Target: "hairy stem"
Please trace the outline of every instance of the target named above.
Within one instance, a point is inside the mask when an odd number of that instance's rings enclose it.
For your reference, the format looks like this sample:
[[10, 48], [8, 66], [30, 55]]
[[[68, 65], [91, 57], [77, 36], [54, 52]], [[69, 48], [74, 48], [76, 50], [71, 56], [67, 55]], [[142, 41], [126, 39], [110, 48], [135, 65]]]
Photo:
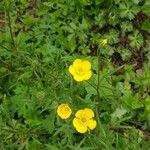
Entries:
[[97, 89], [96, 87], [97, 95], [97, 102], [96, 111], [96, 115], [98, 123], [99, 128], [101, 125], [100, 119], [99, 116], [99, 112], [100, 98], [100, 93], [99, 89], [100, 85], [100, 51], [101, 50], [97, 49], [97, 56], [98, 58], [97, 59], [98, 63], [97, 61], [98, 65], [97, 68], [98, 66], [97, 71]]
[[97, 100], [99, 103], [100, 99], [100, 93], [99, 89], [100, 85], [100, 50], [98, 48], [97, 53], [98, 60], [97, 58], [98, 63], [97, 61], [98, 64], [97, 75]]

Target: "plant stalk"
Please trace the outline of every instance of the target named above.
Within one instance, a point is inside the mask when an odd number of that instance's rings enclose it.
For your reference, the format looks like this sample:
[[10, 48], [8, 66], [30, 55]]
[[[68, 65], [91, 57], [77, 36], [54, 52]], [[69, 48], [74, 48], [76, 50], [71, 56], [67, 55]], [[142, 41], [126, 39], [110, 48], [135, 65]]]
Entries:
[[5, 6], [6, 10], [5, 8], [7, 19], [8, 17], [8, 25], [11, 38], [12, 42], [12, 43], [15, 49], [16, 49], [16, 46], [14, 37], [12, 27], [12, 25], [10, 13], [10, 5], [9, 1], [8, 4], [6, 0]]
[[96, 115], [98, 123], [99, 129], [101, 125], [101, 122], [99, 116], [99, 112], [100, 98], [100, 93], [99, 89], [100, 85], [100, 51], [98, 47], [97, 52], [97, 58], [98, 56], [97, 61], [98, 61], [97, 64], [98, 62], [97, 75], [97, 89], [96, 87], [97, 95], [97, 102], [96, 111]]

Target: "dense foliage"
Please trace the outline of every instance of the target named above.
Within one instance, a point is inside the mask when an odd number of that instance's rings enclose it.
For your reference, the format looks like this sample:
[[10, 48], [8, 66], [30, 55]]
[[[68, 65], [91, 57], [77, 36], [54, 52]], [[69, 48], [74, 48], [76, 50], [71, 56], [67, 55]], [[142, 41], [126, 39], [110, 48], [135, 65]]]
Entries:
[[[135, 150], [149, 150], [150, 144], [150, 0], [144, 0], [46, 0], [1, 0], [0, 3], [0, 150], [67, 150]], [[89, 108], [95, 112], [96, 116], [97, 126], [83, 134], [77, 132], [73, 125], [72, 121], [77, 111], [85, 108]], [[69, 66], [78, 58], [91, 62], [92, 74], [88, 81], [76, 82], [69, 72]], [[60, 117], [57, 112], [58, 106], [64, 103], [70, 106], [71, 117], [65, 120]], [[100, 42], [103, 38], [109, 40], [104, 45]]]

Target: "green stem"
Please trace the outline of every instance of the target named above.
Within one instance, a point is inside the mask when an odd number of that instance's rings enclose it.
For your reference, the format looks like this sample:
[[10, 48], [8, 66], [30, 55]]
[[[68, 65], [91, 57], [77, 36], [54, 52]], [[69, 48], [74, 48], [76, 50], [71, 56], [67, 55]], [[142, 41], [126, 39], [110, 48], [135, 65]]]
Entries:
[[96, 116], [98, 123], [99, 128], [101, 128], [101, 122], [99, 116], [99, 112], [100, 98], [100, 93], [99, 89], [100, 85], [100, 51], [101, 50], [97, 49], [97, 54], [98, 60], [97, 58], [98, 63], [97, 61], [98, 65], [97, 72], [97, 91], [96, 89], [97, 93], [97, 101], [96, 112]]
[[98, 63], [97, 76], [97, 100], [99, 103], [100, 99], [100, 94], [99, 90], [100, 84], [100, 52], [98, 48], [97, 53], [98, 60], [97, 58], [98, 62], [96, 63]]
[[11, 20], [10, 13], [10, 3], [8, 2], [7, 4], [7, 0], [5, 4], [6, 10], [6, 15], [8, 19], [8, 25], [11, 38], [14, 48], [16, 49], [16, 46], [14, 37], [13, 33]]
[[96, 109], [96, 116], [98, 124], [99, 130], [101, 126], [101, 122], [99, 116], [99, 104], [97, 104]]
[[74, 104], [74, 95], [73, 97], [74, 90], [73, 89], [74, 85], [74, 81], [72, 77], [73, 76], [70, 76], [71, 80], [70, 81], [70, 96]]

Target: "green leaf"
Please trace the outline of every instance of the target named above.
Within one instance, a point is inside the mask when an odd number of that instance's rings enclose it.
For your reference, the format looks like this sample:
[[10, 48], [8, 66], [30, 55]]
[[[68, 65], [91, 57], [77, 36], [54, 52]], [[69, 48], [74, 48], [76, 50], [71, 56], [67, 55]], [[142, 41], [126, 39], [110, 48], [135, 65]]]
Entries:
[[148, 0], [147, 0], [144, 5], [143, 4], [142, 10], [146, 15], [150, 16], [150, 1]]
[[142, 0], [131, 0], [136, 4], [137, 4]]
[[119, 32], [118, 31], [113, 29], [114, 30], [112, 30], [107, 34], [104, 36], [107, 40], [108, 38], [108, 42], [111, 44], [114, 44], [119, 42]]
[[60, 148], [56, 147], [56, 146], [51, 144], [47, 144], [47, 150], [60, 150]]
[[42, 122], [42, 126], [40, 126], [50, 133], [52, 133], [53, 132], [55, 128], [54, 124], [55, 114], [53, 113], [51, 113], [49, 117], [48, 117], [44, 120]]
[[32, 127], [41, 125], [42, 123], [42, 121], [37, 119], [26, 119], [25, 123]]
[[3, 67], [0, 67], [0, 75], [7, 72], [7, 68]]
[[146, 118], [150, 120], [150, 97], [147, 97], [144, 102], [145, 104], [145, 114]]
[[119, 10], [121, 18], [129, 18], [129, 20], [131, 20], [135, 18], [135, 16], [140, 10], [137, 5], [136, 5], [132, 2], [131, 1], [129, 2], [130, 1], [126, 2], [120, 3], [119, 8]]
[[[108, 72], [108, 71], [104, 69], [105, 70], [101, 71], [100, 76], [100, 81], [99, 90], [101, 97], [105, 98], [106, 99], [113, 95], [113, 88], [111, 82], [106, 75]], [[85, 88], [87, 92], [87, 97], [92, 97], [90, 96], [95, 95], [96, 97], [97, 93], [96, 88], [98, 78], [97, 75], [93, 75], [92, 81], [89, 83], [91, 84], [85, 83]]]
[[122, 118], [123, 115], [127, 113], [127, 110], [123, 108], [117, 108], [111, 115], [111, 117], [116, 118]]
[[86, 87], [85, 88], [89, 96], [90, 95], [96, 95], [97, 94], [96, 89], [91, 86], [87, 84], [86, 83]]
[[25, 14], [23, 17], [23, 21], [22, 19], [23, 23], [27, 26], [25, 27], [30, 27], [36, 24], [39, 20], [38, 18], [34, 18], [33, 16], [29, 14]]
[[68, 47], [72, 53], [74, 51], [77, 45], [76, 44], [76, 39], [74, 34], [69, 34], [67, 38], [67, 41]]
[[[98, 15], [95, 16], [95, 24], [99, 26], [101, 29], [106, 23], [105, 17], [103, 12], [99, 12]], [[96, 36], [98, 36], [97, 34]]]
[[147, 110], [150, 112], [150, 97], [147, 97], [145, 100], [145, 105]]
[[140, 98], [138, 94], [133, 95], [132, 93], [128, 93], [124, 94], [121, 98], [122, 102], [126, 104], [126, 106], [127, 106], [132, 109], [136, 109], [140, 108], [144, 106], [140, 100]]
[[133, 30], [133, 26], [131, 22], [127, 21], [121, 23], [121, 28], [123, 32], [131, 32]]
[[117, 50], [120, 54], [122, 58], [123, 61], [125, 61], [129, 59], [132, 54], [132, 52], [130, 50], [125, 48], [119, 47]]
[[145, 21], [141, 24], [141, 29], [146, 31], [150, 33], [150, 19]]
[[140, 32], [136, 30], [131, 34], [129, 35], [130, 45], [135, 48], [141, 48], [139, 47], [143, 46], [144, 40], [143, 42], [143, 37], [141, 33], [138, 33]]
[[32, 76], [32, 72], [30, 71], [28, 71], [19, 76], [18, 81], [21, 80], [28, 79]]

